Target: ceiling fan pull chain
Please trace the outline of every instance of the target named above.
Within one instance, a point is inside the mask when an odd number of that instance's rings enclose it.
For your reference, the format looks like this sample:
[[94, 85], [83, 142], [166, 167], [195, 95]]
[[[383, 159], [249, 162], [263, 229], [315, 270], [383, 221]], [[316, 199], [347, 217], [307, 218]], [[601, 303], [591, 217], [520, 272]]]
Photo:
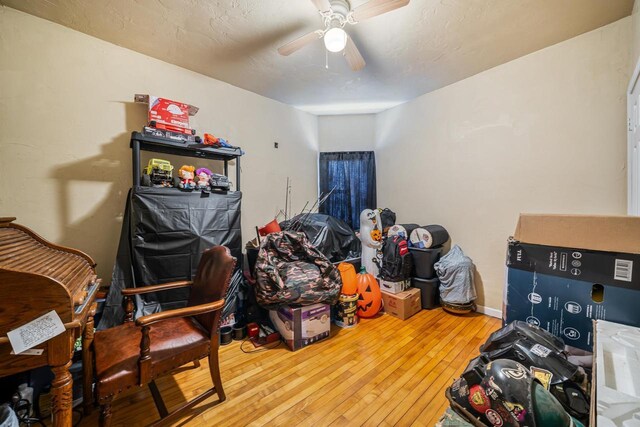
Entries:
[[329, 68], [328, 61], [328, 52], [325, 48], [325, 67], [328, 71]]

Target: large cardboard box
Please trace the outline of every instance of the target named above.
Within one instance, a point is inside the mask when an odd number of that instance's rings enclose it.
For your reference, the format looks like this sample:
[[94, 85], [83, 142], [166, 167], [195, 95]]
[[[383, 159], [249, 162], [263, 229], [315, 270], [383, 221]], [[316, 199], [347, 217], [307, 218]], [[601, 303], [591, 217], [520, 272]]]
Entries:
[[405, 320], [417, 313], [421, 310], [421, 293], [419, 289], [413, 288], [409, 288], [408, 290], [395, 294], [385, 292], [381, 292], [385, 312], [395, 317]]
[[313, 343], [329, 337], [330, 329], [330, 306], [327, 304], [316, 304], [308, 306], [295, 308], [284, 306], [276, 310], [269, 310], [270, 319], [281, 335], [284, 341], [290, 349], [295, 351]]
[[592, 319], [602, 319], [640, 327], [640, 310], [637, 305], [640, 300], [640, 217], [614, 216], [538, 215], [521, 214], [513, 237], [508, 244], [506, 285], [503, 312], [505, 324], [515, 320], [523, 320], [542, 327], [563, 339], [567, 345], [591, 351], [593, 344]]

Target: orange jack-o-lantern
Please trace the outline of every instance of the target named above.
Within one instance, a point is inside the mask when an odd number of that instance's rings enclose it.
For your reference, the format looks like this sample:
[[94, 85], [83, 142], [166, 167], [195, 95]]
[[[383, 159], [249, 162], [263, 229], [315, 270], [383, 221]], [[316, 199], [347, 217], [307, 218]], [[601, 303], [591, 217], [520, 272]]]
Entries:
[[372, 240], [377, 241], [381, 241], [382, 239], [382, 233], [380, 229], [376, 228], [370, 232], [370, 233]]
[[349, 263], [343, 262], [338, 265], [338, 269], [340, 273], [342, 281], [342, 286], [341, 293], [347, 295], [353, 295], [358, 292], [357, 275], [354, 266]]
[[380, 288], [374, 276], [366, 272], [366, 270], [363, 266], [357, 277], [358, 289], [359, 296], [357, 313], [360, 318], [369, 318], [375, 316], [379, 311], [381, 307], [381, 293]]

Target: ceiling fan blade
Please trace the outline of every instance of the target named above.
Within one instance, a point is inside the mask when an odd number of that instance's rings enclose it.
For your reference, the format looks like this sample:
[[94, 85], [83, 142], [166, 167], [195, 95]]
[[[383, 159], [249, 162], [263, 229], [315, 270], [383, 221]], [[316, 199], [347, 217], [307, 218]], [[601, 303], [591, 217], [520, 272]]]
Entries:
[[349, 66], [353, 71], [360, 71], [365, 67], [366, 63], [352, 39], [349, 36], [347, 39], [347, 43], [344, 50], [344, 55]]
[[295, 52], [314, 41], [320, 39], [324, 34], [322, 30], [316, 30], [290, 42], [278, 48], [278, 52], [282, 55], [287, 56]]
[[331, 6], [329, 0], [310, 0], [312, 1], [319, 12], [325, 12], [330, 10]]
[[351, 15], [356, 22], [359, 22], [391, 11], [405, 6], [409, 4], [410, 0], [371, 0], [354, 9]]

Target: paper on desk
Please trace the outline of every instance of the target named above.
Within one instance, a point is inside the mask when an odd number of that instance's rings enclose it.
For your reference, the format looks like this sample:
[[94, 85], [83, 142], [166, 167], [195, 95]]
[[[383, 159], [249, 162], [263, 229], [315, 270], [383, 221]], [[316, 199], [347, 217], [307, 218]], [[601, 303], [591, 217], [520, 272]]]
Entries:
[[7, 333], [11, 345], [15, 354], [19, 354], [56, 336], [66, 331], [64, 325], [55, 310], [53, 310]]

